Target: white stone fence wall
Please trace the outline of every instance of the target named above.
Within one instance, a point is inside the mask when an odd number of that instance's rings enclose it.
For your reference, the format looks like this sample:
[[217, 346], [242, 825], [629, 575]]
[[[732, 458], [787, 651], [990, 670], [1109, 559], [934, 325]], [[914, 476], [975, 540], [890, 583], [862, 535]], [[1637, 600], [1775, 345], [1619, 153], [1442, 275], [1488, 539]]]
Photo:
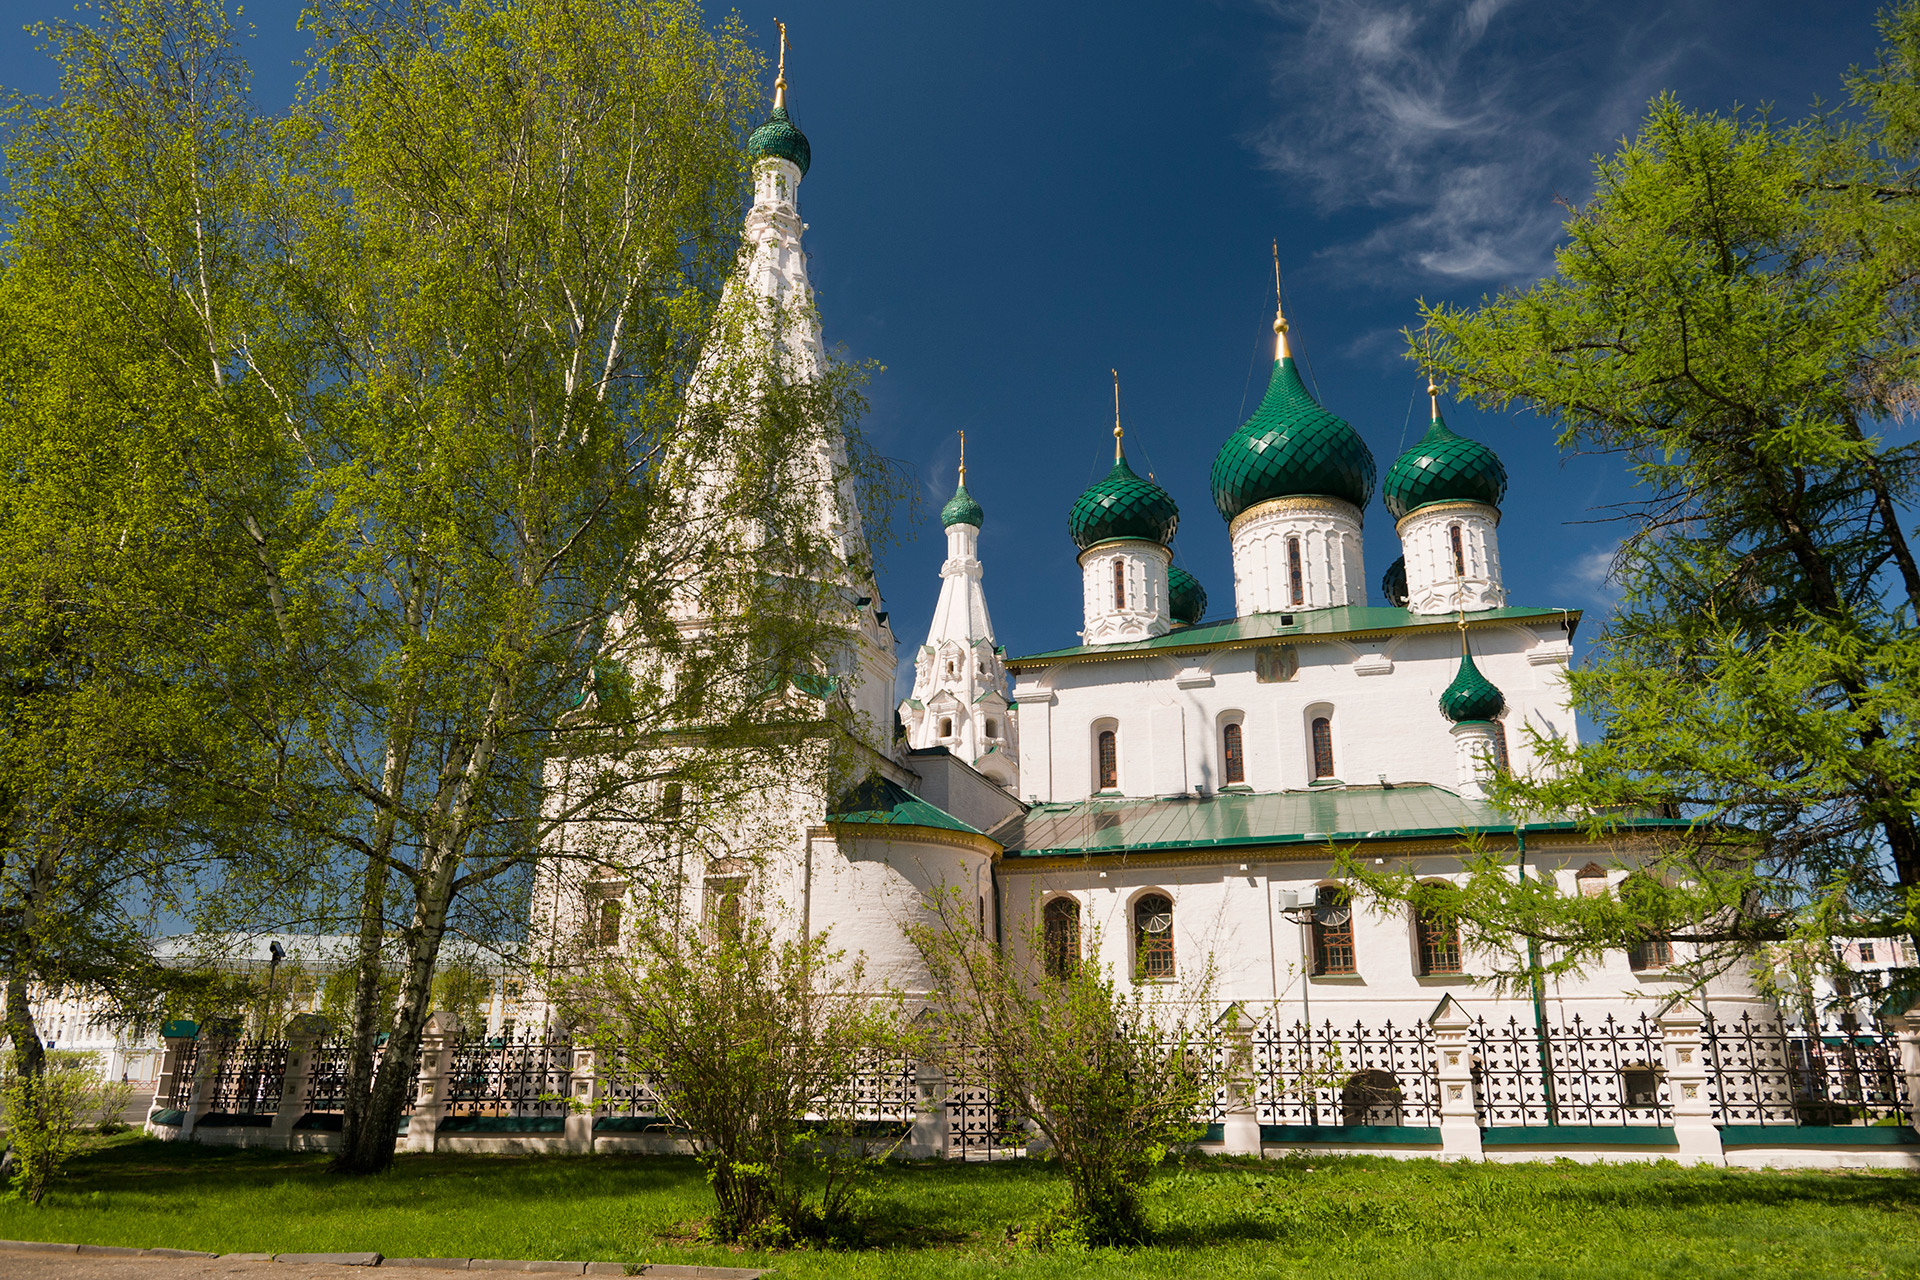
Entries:
[[[1200, 1116], [1200, 1150], [1233, 1155], [1336, 1153], [1512, 1161], [1569, 1158], [1587, 1161], [1658, 1160], [1747, 1166], [1920, 1167], [1913, 1106], [1920, 1093], [1920, 1008], [1882, 1030], [1710, 1018], [1685, 1005], [1630, 1019], [1541, 1027], [1473, 1019], [1449, 999], [1430, 1018], [1404, 1027], [1254, 1022], [1238, 1012], [1221, 1024], [1241, 1071]], [[438, 1014], [428, 1023], [402, 1132], [404, 1150], [673, 1153], [692, 1150], [644, 1084], [584, 1041], [541, 1028], [493, 1037], [463, 1038], [450, 1018]], [[233, 1028], [171, 1023], [148, 1132], [170, 1140], [317, 1150], [336, 1146], [344, 1104], [345, 1045], [310, 1015], [294, 1021], [284, 1041], [243, 1041]], [[830, 1086], [858, 1117], [860, 1134], [901, 1157], [989, 1160], [1025, 1156], [1032, 1126], [1003, 1108], [963, 1052], [942, 1062], [876, 1058], [867, 1071]]]

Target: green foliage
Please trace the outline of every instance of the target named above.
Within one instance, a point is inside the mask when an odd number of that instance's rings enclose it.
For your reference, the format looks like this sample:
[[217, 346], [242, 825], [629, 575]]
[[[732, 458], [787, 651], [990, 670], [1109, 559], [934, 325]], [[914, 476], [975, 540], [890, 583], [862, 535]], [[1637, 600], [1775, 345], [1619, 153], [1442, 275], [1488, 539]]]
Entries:
[[40, 1205], [50, 1184], [59, 1178], [79, 1146], [81, 1129], [88, 1111], [98, 1109], [99, 1087], [98, 1064], [92, 1055], [68, 1052], [48, 1054], [38, 1070], [27, 1070], [22, 1053], [9, 1053], [9, 1069], [0, 1080], [0, 1121], [4, 1121], [15, 1162], [11, 1183], [16, 1193], [34, 1206]]
[[1204, 1020], [1211, 1003], [1211, 971], [1171, 989], [1143, 981], [1123, 987], [1109, 968], [1098, 963], [1098, 932], [1066, 963], [1047, 967], [1048, 942], [1040, 928], [1008, 949], [978, 936], [968, 896], [950, 892], [936, 898], [937, 922], [914, 925], [909, 932], [928, 965], [939, 1000], [932, 1008], [936, 1033], [934, 1053], [945, 1053], [954, 1072], [985, 1071], [1003, 1105], [1035, 1124], [1066, 1176], [1071, 1199], [1067, 1214], [1042, 1217], [1028, 1236], [1044, 1246], [1145, 1244], [1151, 1234], [1146, 1211], [1148, 1181], [1173, 1146], [1194, 1141], [1201, 1131], [1194, 1118], [1219, 1090], [1235, 1084], [1241, 1064], [1223, 1032]]
[[[447, 929], [508, 946], [523, 938], [536, 856], [631, 872], [649, 841], [690, 824], [662, 804], [668, 779], [699, 799], [694, 821], [724, 828], [748, 781], [795, 760], [795, 737], [831, 735], [839, 706], [794, 684], [846, 667], [870, 565], [845, 530], [874, 527], [886, 475], [849, 429], [862, 408], [859, 370], [813, 366], [807, 315], [777, 315], [721, 288], [737, 264], [744, 136], [760, 110], [760, 61], [732, 20], [712, 28], [691, 0], [330, 1], [309, 13], [311, 83], [289, 118], [260, 114], [224, 8], [210, 0], [107, 0], [86, 25], [58, 24], [42, 33], [64, 73], [58, 97], [20, 109], [7, 159], [14, 216], [4, 274], [26, 342], [9, 393], [40, 411], [22, 493], [73, 507], [85, 539], [71, 563], [113, 567], [145, 590], [127, 671], [168, 675], [133, 741], [160, 750], [168, 781], [190, 780], [192, 805], [159, 796], [152, 833], [163, 846], [220, 854], [195, 913], [207, 931], [274, 918], [358, 934], [343, 1168], [386, 1165]], [[557, 839], [562, 824], [611, 806], [615, 839]], [[111, 483], [66, 485], [57, 464], [68, 453]], [[689, 754], [668, 737], [692, 728], [720, 749]], [[377, 1074], [372, 1046], [384, 1031], [394, 1040]]]
[[868, 983], [863, 959], [832, 950], [825, 934], [779, 941], [757, 914], [712, 934], [668, 910], [634, 928], [630, 955], [606, 958], [563, 984], [564, 1002], [611, 1068], [610, 1078], [648, 1090], [664, 1116], [693, 1141], [717, 1204], [707, 1229], [714, 1240], [781, 1244], [798, 1240], [837, 1241], [857, 1235], [858, 1189], [898, 1140], [877, 1142], [861, 1132], [860, 1075], [897, 1067], [911, 1040], [898, 1018], [898, 1000]]
[[1907, 122], [1920, 110], [1920, 7], [1910, 3], [1887, 15], [1881, 66], [1849, 79], [1858, 110], [1784, 126], [1765, 115], [1692, 113], [1669, 96], [1654, 101], [1638, 134], [1599, 162], [1593, 199], [1570, 212], [1553, 276], [1470, 307], [1430, 306], [1412, 345], [1484, 406], [1522, 406], [1554, 422], [1563, 448], [1622, 455], [1638, 486], [1612, 572], [1624, 596], [1587, 664], [1569, 675], [1573, 705], [1603, 727], [1601, 737], [1578, 747], [1528, 728], [1537, 768], [1500, 780], [1494, 799], [1515, 812], [1573, 811], [1604, 837], [1624, 811], [1684, 816], [1690, 827], [1631, 856], [1650, 873], [1630, 894], [1575, 901], [1491, 858], [1475, 858], [1465, 912], [1485, 936], [1551, 943], [1556, 963], [1589, 964], [1604, 950], [1652, 935], [1697, 944], [1696, 977], [1745, 961], [1760, 943], [1796, 938], [1829, 958], [1835, 938], [1920, 934], [1920, 679], [1920, 577], [1906, 527], [1920, 483], [1920, 451], [1909, 430], [1920, 358], [1914, 315], [1919, 147]]

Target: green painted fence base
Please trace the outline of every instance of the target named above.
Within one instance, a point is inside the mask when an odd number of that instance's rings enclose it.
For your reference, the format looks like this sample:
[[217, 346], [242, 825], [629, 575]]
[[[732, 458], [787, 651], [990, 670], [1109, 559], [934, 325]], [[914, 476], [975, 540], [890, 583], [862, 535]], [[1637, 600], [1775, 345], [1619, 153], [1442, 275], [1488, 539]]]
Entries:
[[450, 1116], [441, 1120], [435, 1132], [443, 1134], [482, 1133], [560, 1134], [565, 1133], [565, 1117]]
[[1607, 1126], [1542, 1125], [1530, 1126], [1491, 1127], [1481, 1131], [1482, 1146], [1597, 1146], [1678, 1147], [1678, 1141], [1672, 1129], [1653, 1126]]
[[1260, 1133], [1262, 1144], [1319, 1143], [1349, 1145], [1442, 1145], [1441, 1129], [1428, 1127], [1353, 1125], [1260, 1125]]
[[1826, 1147], [1865, 1146], [1903, 1146], [1920, 1145], [1920, 1135], [1912, 1126], [1804, 1126], [1782, 1125], [1727, 1125], [1720, 1129], [1722, 1146]]

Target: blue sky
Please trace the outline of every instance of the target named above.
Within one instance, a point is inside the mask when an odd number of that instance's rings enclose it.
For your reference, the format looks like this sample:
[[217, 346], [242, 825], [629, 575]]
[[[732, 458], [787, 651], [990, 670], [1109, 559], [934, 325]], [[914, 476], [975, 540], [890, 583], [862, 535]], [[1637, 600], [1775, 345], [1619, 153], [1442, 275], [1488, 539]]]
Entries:
[[[970, 489], [985, 508], [986, 589], [1001, 641], [1015, 654], [1075, 643], [1081, 593], [1065, 516], [1077, 493], [1111, 464], [1110, 367], [1120, 371], [1130, 456], [1171, 491], [1183, 513], [1175, 555], [1208, 589], [1216, 618], [1233, 607], [1226, 528], [1207, 496], [1212, 454], [1260, 398], [1271, 348], [1271, 241], [1280, 241], [1294, 340], [1326, 405], [1356, 425], [1383, 470], [1424, 428], [1424, 396], [1398, 336], [1421, 297], [1466, 302], [1544, 272], [1559, 229], [1558, 197], [1579, 202], [1589, 192], [1592, 157], [1632, 130], [1649, 97], [1669, 88], [1700, 109], [1771, 103], [1780, 116], [1800, 116], [1816, 98], [1841, 101], [1840, 74], [1874, 56], [1873, 3], [1436, 0], [1398, 5], [1367, 0], [920, 4], [750, 0], [739, 11], [770, 45], [775, 15], [789, 22], [791, 104], [815, 157], [801, 196], [828, 342], [880, 365], [867, 426], [881, 450], [914, 470], [925, 496], [917, 538], [884, 551], [883, 588], [907, 657], [925, 634], [943, 550], [934, 515], [953, 487], [958, 429], [968, 432]], [[1559, 456], [1549, 422], [1452, 407], [1450, 424], [1498, 450], [1512, 478], [1500, 536], [1514, 603], [1589, 609], [1588, 640], [1607, 606], [1603, 567], [1619, 532], [1591, 521], [1630, 492], [1616, 461]], [[291, 97], [299, 0], [261, 0], [246, 7], [261, 101], [271, 109]], [[55, 79], [26, 38], [0, 39], [0, 84], [46, 93]], [[1365, 525], [1370, 591], [1399, 548], [1377, 496]], [[71, 0], [7, 0], [8, 24], [72, 15]]]

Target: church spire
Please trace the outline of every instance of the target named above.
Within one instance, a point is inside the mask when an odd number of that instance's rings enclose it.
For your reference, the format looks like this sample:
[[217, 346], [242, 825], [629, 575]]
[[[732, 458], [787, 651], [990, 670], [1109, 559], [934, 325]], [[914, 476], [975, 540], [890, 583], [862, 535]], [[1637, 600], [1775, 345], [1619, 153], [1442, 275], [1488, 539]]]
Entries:
[[779, 32], [779, 41], [778, 64], [775, 85], [774, 109], [784, 111], [787, 85], [784, 73], [786, 56], [789, 45], [786, 24], [776, 18], [775, 22]]
[[1120, 463], [1123, 459], [1123, 431], [1120, 415], [1120, 397], [1117, 369], [1110, 369], [1113, 379], [1114, 405], [1114, 423], [1113, 434], [1115, 441], [1115, 463]]
[[1272, 326], [1275, 334], [1275, 362], [1292, 358], [1288, 336], [1290, 326], [1284, 315], [1283, 291], [1276, 239], [1273, 243], [1273, 256], [1276, 296], [1276, 316]]

